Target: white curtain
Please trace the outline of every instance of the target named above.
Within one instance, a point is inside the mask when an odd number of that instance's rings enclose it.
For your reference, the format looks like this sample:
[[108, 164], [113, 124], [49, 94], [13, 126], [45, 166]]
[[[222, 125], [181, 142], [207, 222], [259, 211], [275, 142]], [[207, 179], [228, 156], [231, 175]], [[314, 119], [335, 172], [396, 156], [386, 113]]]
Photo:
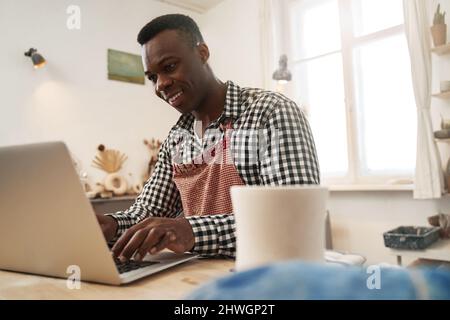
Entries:
[[418, 130], [417, 135], [417, 149], [415, 179], [414, 198], [419, 199], [423, 199], [440, 198], [444, 191], [444, 180], [440, 156], [434, 138], [430, 111], [431, 101], [432, 71], [430, 45], [430, 25], [428, 17], [430, 0], [403, 0], [405, 23], [405, 30], [410, 53], [413, 84], [417, 109]]
[[278, 66], [278, 61], [280, 54], [283, 33], [280, 18], [283, 2], [282, 0], [261, 0], [260, 10], [261, 50], [263, 77], [263, 87], [268, 90], [275, 90], [276, 84], [272, 77], [272, 75]]

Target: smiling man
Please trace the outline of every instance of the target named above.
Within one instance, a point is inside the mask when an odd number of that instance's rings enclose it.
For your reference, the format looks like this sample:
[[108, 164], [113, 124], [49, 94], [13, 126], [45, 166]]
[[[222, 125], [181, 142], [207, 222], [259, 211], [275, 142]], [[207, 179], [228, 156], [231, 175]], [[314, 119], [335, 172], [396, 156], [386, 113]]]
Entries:
[[153, 83], [155, 94], [181, 113], [179, 120], [171, 129], [160, 150], [155, 170], [132, 206], [127, 211], [97, 216], [107, 241], [115, 242], [113, 253], [123, 260], [133, 257], [138, 260], [148, 253], [154, 254], [165, 248], [180, 253], [190, 251], [205, 255], [235, 256], [235, 225], [230, 195], [230, 187], [236, 185], [288, 185], [319, 184], [319, 172], [314, 141], [306, 118], [294, 102], [279, 94], [259, 89], [242, 88], [230, 81], [225, 83], [216, 78], [208, 62], [210, 52], [195, 22], [186, 15], [172, 14], [156, 18], [143, 27], [138, 36], [138, 41], [142, 46], [142, 54], [146, 76]]

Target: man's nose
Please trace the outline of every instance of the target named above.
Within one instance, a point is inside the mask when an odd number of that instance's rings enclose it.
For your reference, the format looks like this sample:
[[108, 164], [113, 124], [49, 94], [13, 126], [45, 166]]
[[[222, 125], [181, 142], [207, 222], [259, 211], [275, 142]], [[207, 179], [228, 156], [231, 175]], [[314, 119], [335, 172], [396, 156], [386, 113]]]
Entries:
[[163, 93], [172, 83], [173, 82], [171, 78], [164, 75], [159, 75], [157, 81], [156, 85], [156, 89], [158, 92]]

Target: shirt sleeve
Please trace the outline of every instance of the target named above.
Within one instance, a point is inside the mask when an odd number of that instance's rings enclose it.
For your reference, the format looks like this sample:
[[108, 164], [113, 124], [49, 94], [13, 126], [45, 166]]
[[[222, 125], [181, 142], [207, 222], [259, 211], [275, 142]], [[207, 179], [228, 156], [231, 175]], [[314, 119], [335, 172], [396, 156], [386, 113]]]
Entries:
[[127, 229], [150, 216], [174, 218], [181, 213], [182, 209], [180, 194], [175, 184], [172, 179], [172, 170], [171, 155], [169, 147], [169, 139], [166, 139], [160, 150], [155, 168], [150, 178], [145, 185], [142, 191], [132, 206], [125, 211], [121, 211], [108, 215], [113, 217], [118, 222], [118, 227], [116, 235], [112, 242], [116, 241]]
[[[314, 141], [308, 122], [303, 113], [293, 101], [281, 101], [274, 108], [263, 127], [258, 134], [258, 159], [260, 170], [259, 180], [261, 185], [289, 185], [320, 184], [320, 179], [319, 169]], [[193, 251], [206, 256], [221, 255], [234, 257], [236, 249], [235, 224], [234, 215], [212, 215], [214, 216], [189, 217], [187, 218], [191, 225], [195, 236], [195, 244]]]
[[258, 142], [260, 175], [261, 185], [297, 185], [320, 184], [320, 176], [318, 160], [313, 136], [308, 121], [299, 107], [292, 101], [286, 101], [282, 100], [276, 106], [270, 115], [267, 122], [262, 130], [260, 130]]
[[234, 215], [226, 214], [222, 215], [196, 216], [187, 217], [187, 219], [190, 223], [192, 227], [195, 239], [195, 244], [192, 251], [205, 256], [223, 256], [234, 257], [236, 248], [235, 245], [236, 241], [235, 236], [235, 224]]

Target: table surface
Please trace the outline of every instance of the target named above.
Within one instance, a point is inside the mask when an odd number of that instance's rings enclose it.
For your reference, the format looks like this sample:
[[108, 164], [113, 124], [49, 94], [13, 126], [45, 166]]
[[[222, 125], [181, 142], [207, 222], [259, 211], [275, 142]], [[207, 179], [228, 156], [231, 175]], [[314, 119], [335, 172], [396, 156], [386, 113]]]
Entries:
[[126, 285], [120, 286], [113, 286], [83, 282], [80, 289], [69, 289], [66, 284], [67, 280], [5, 271], [0, 271], [0, 300], [5, 299], [182, 299], [189, 293], [200, 285], [217, 278], [231, 274], [230, 270], [234, 267], [234, 261], [225, 259], [195, 259], [158, 273], [146, 277]]

